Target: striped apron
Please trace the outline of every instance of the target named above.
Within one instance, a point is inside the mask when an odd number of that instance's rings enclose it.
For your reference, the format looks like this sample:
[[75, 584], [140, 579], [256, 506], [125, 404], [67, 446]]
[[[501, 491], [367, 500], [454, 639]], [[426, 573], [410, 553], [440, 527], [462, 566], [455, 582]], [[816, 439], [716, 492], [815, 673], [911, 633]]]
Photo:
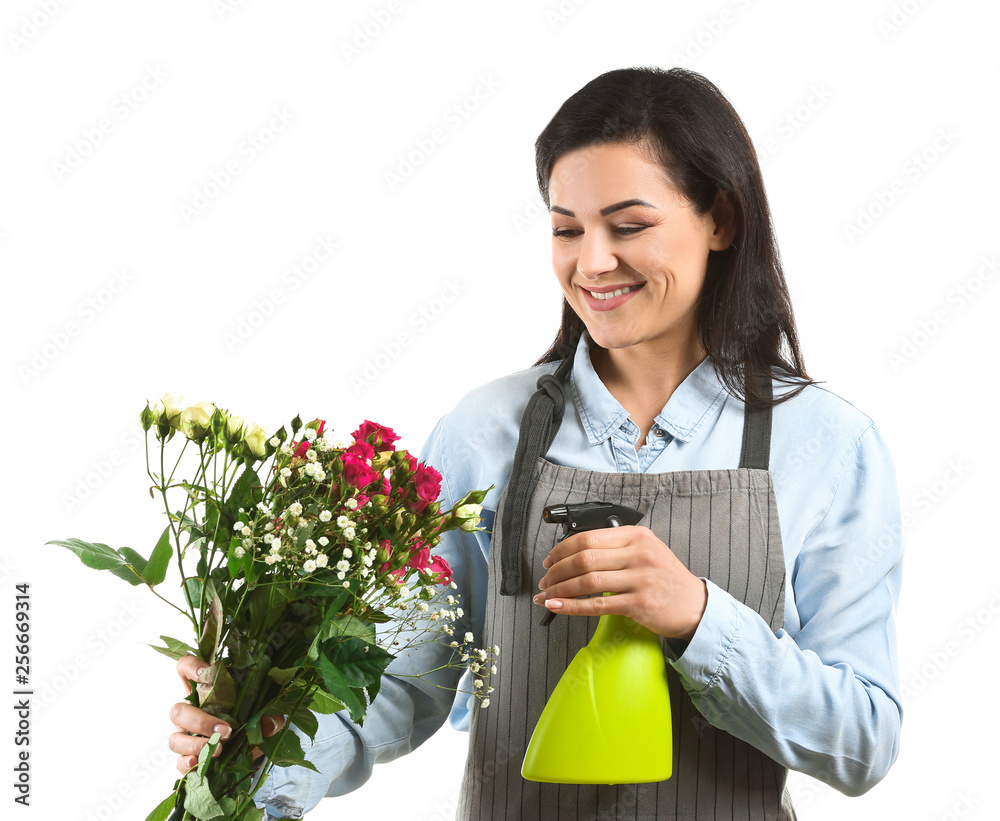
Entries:
[[[538, 455], [531, 466], [535, 482], [524, 510], [525, 529], [519, 567], [514, 566], [514, 595], [499, 595], [513, 588], [504, 576], [502, 518], [511, 481], [501, 495], [491, 539], [485, 625], [480, 646], [499, 645], [502, 651], [489, 708], [472, 710], [468, 754], [457, 815], [459, 821], [576, 821], [580, 819], [690, 819], [795, 820], [786, 783], [787, 769], [751, 745], [711, 725], [694, 706], [671, 664], [666, 664], [673, 712], [673, 777], [657, 784], [565, 785], [525, 781], [520, 771], [527, 744], [549, 696], [577, 651], [591, 639], [599, 618], [562, 615], [543, 627], [540, 622], [546, 610], [531, 601], [545, 570], [541, 563], [563, 534], [560, 527], [543, 523], [541, 510], [550, 504], [601, 501], [627, 505], [644, 513], [643, 521], [696, 576], [707, 578], [758, 613], [775, 631], [783, 625], [785, 570], [775, 497], [768, 468], [771, 410], [746, 410], [740, 468], [653, 473], [605, 473], [557, 465]], [[535, 424], [530, 406], [520, 425]], [[555, 436], [554, 429], [542, 439], [545, 452]]]

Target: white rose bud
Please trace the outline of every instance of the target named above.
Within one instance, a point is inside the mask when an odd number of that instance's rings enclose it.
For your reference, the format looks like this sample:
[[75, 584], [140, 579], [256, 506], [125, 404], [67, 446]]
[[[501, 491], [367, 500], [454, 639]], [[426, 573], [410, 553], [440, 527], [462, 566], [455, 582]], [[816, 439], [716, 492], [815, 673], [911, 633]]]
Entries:
[[158, 401], [154, 407], [154, 413], [158, 413], [160, 417], [158, 421], [165, 422], [174, 428], [178, 428], [180, 423], [180, 418], [183, 406], [183, 397], [180, 393], [165, 393], [162, 399]]
[[242, 418], [234, 415], [229, 415], [226, 417], [225, 432], [226, 437], [232, 442], [237, 442], [242, 440], [245, 434], [246, 424]]
[[479, 519], [482, 508], [482, 504], [466, 504], [457, 508], [455, 512], [455, 517], [464, 520], [460, 526], [460, 529], [467, 532], [473, 532], [479, 523]]
[[253, 422], [245, 432], [245, 443], [249, 448], [253, 455], [258, 458], [264, 458], [266, 454], [266, 447], [268, 435], [261, 426]]
[[207, 434], [211, 426], [211, 418], [215, 410], [215, 406], [206, 402], [200, 402], [184, 409], [180, 415], [180, 429], [188, 439], [199, 441]]

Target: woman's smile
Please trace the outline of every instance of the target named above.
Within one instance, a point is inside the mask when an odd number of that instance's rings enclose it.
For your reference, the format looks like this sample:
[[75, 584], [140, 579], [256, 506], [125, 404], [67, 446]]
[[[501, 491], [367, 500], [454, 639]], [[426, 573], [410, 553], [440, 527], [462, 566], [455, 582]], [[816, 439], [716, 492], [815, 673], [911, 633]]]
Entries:
[[623, 305], [636, 295], [645, 283], [620, 286], [612, 286], [598, 289], [585, 286], [580, 286], [587, 304], [593, 311], [611, 311]]

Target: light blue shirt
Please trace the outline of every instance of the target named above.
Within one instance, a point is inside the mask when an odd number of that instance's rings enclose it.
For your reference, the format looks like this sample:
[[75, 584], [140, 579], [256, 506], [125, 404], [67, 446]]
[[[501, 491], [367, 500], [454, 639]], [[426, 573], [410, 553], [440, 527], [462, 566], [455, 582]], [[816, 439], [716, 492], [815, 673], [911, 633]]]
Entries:
[[[711, 723], [747, 741], [787, 767], [813, 775], [848, 795], [862, 794], [882, 778], [897, 756], [901, 713], [894, 616], [900, 586], [902, 553], [900, 512], [893, 461], [870, 417], [822, 386], [810, 385], [795, 397], [774, 407], [770, 458], [787, 572], [784, 627], [775, 634], [758, 614], [709, 581], [707, 607], [695, 635], [679, 657], [670, 660], [696, 706]], [[546, 458], [556, 464], [604, 472], [652, 472], [737, 468], [741, 449], [744, 405], [724, 389], [707, 358], [676, 388], [637, 452], [638, 427], [594, 372], [585, 334], [576, 349], [563, 421]], [[455, 632], [471, 630], [479, 641], [485, 616], [490, 536], [499, 497], [510, 476], [522, 413], [541, 373], [553, 373], [559, 363], [547, 363], [495, 380], [468, 393], [433, 429], [419, 457], [442, 472], [442, 507], [446, 509], [470, 490], [495, 486], [484, 501], [482, 533], [447, 532], [437, 550], [453, 566], [465, 615]], [[455, 671], [442, 671], [425, 680], [387, 677], [362, 729], [343, 715], [321, 716], [316, 742], [302, 745], [321, 775], [301, 768], [276, 768], [257, 798], [293, 819], [316, 805], [324, 795], [342, 795], [363, 785], [377, 762], [391, 760], [419, 746], [449, 718], [454, 727], [467, 731], [475, 698], [433, 686], [470, 689]], [[442, 665], [451, 653], [442, 645], [428, 644], [393, 661], [388, 672], [410, 675]], [[775, 382], [776, 396], [789, 388]]]

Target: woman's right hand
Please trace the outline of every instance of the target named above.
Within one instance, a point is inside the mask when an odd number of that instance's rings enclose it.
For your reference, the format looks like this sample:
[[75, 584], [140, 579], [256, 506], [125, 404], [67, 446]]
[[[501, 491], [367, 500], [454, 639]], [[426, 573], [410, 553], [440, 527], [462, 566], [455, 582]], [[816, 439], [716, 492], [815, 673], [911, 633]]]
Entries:
[[[176, 766], [183, 775], [197, 763], [199, 754], [213, 732], [219, 732], [222, 740], [229, 738], [231, 731], [229, 724], [182, 700], [170, 708], [170, 719], [178, 731], [169, 736], [169, 748], [179, 756]], [[191, 654], [178, 659], [176, 667], [188, 694], [192, 691], [192, 682], [198, 682], [200, 672], [209, 666], [201, 659]], [[266, 737], [276, 734], [284, 724], [284, 716], [264, 716], [261, 722], [262, 734]], [[264, 753], [257, 746], [254, 751], [254, 760]], [[214, 753], [215, 757], [221, 753], [222, 746], [220, 742]]]

